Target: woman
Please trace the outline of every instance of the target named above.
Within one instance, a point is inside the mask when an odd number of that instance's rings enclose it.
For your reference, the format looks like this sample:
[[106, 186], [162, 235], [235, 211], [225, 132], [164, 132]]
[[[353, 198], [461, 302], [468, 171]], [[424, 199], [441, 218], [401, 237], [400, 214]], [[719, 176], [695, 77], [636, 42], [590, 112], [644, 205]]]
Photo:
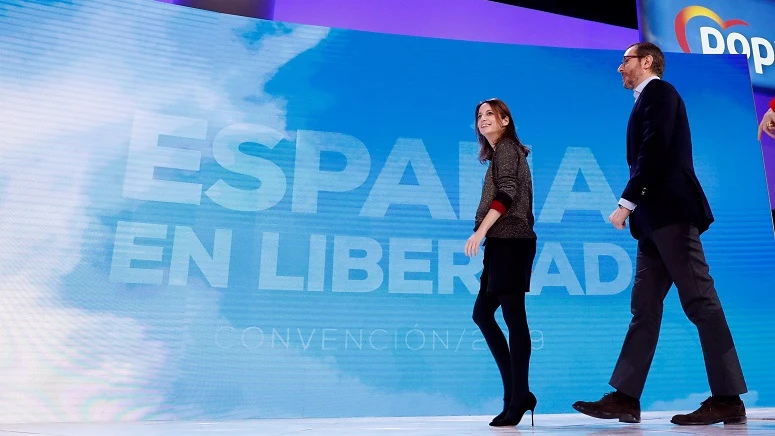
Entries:
[[[465, 249], [466, 256], [475, 256], [485, 236], [484, 265], [480, 281], [480, 290], [473, 308], [473, 320], [479, 327], [497, 364], [504, 385], [504, 410], [491, 421], [490, 426], [512, 426], [518, 424], [527, 410], [531, 410], [531, 420], [537, 401], [528, 386], [528, 373], [531, 343], [525, 308], [525, 293], [529, 292], [531, 271], [536, 251], [536, 236], [534, 229], [532, 180], [526, 157], [530, 151], [519, 141], [509, 108], [499, 99], [490, 99], [478, 104], [475, 113], [477, 134], [480, 146], [479, 158], [482, 163], [490, 161], [486, 174], [480, 203], [476, 215], [474, 233], [467, 241]], [[495, 319], [495, 312], [500, 305], [509, 333], [508, 344]]]

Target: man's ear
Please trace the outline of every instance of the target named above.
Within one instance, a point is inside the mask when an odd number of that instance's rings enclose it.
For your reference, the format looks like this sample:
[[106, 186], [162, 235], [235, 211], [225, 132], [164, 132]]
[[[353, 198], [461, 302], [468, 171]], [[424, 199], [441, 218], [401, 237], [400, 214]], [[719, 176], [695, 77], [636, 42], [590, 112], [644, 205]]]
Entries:
[[652, 67], [653, 63], [653, 56], [649, 55], [646, 55], [644, 58], [644, 66], [646, 69], [650, 69]]

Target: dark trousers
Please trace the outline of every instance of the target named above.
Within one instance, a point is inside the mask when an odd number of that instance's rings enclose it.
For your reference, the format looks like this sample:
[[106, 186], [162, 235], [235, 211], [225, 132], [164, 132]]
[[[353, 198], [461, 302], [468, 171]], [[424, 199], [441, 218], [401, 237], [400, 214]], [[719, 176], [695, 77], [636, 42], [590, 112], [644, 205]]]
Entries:
[[[473, 308], [473, 319], [480, 329], [495, 360], [503, 382], [505, 405], [519, 406], [529, 391], [528, 378], [531, 342], [525, 306], [525, 295], [529, 290], [531, 268], [536, 251], [536, 241], [532, 239], [501, 239], [487, 238], [484, 250], [484, 266], [480, 282], [480, 289]], [[498, 307], [502, 308], [503, 317], [509, 332], [508, 343], [495, 318], [495, 313]]]
[[632, 319], [618, 360], [609, 385], [630, 396], [640, 399], [657, 344], [663, 312], [663, 302], [671, 286], [675, 283], [682, 307], [689, 320], [697, 327], [710, 388], [713, 395], [737, 395], [748, 392], [732, 337], [707, 264], [697, 228], [689, 224], [681, 223], [666, 226], [653, 231], [650, 235], [641, 237], [638, 243], [635, 278], [631, 298]]

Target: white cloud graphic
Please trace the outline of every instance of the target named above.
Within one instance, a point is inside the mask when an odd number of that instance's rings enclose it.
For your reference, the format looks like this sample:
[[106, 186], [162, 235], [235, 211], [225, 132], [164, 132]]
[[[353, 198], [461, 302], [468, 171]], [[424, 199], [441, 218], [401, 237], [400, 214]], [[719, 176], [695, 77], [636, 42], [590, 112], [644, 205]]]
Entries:
[[[84, 264], [83, 250], [90, 245], [109, 244], [112, 226], [99, 222], [132, 206], [120, 198], [121, 184], [117, 177], [126, 158], [126, 143], [133, 114], [136, 110], [166, 112], [192, 107], [206, 111], [214, 109], [239, 121], [242, 113], [229, 102], [231, 95], [212, 83], [210, 61], [205, 55], [197, 62], [191, 51], [169, 37], [189, 22], [200, 28], [213, 46], [249, 51], [235, 43], [233, 27], [217, 26], [224, 17], [146, 1], [137, 0], [124, 2], [78, 1], [73, 4], [41, 5], [26, 1], [8, 6], [0, 20], [0, 46], [5, 58], [0, 78], [0, 323], [0, 403], [0, 422], [132, 420], [175, 416], [163, 407], [170, 384], [174, 382], [181, 350], [159, 339], [157, 326], [138, 317], [160, 301], [134, 301], [137, 306], [120, 310], [90, 310], [72, 307], [65, 294], [76, 287], [80, 293], [101, 298], [114, 295], [120, 287], [107, 282], [104, 271]], [[284, 102], [262, 93], [262, 85], [285, 63], [320, 42], [329, 32], [323, 27], [271, 33], [261, 40], [264, 49], [280, 53], [246, 69], [234, 64], [234, 71], [256, 75], [255, 90], [264, 102], [254, 110], [273, 114], [267, 123], [280, 130], [284, 129]], [[154, 314], [172, 327], [190, 326], [185, 294], [169, 304], [181, 304], [182, 310]], [[178, 331], [179, 341], [191, 332]]]

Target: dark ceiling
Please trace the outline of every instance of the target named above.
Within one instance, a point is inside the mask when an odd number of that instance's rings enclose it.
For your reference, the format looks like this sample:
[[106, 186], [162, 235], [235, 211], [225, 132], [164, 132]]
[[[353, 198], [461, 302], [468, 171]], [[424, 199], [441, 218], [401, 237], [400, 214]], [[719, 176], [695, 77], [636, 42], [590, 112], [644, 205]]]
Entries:
[[498, 2], [577, 18], [599, 22], [632, 29], [638, 29], [636, 0], [551, 0], [489, 0]]

